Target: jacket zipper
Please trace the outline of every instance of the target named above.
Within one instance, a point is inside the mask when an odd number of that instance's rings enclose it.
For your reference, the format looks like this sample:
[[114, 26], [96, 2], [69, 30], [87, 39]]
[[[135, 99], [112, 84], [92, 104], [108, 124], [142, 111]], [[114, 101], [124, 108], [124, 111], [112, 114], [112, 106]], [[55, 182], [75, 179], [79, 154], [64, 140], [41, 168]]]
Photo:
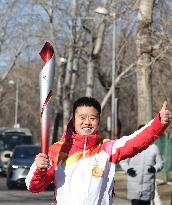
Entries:
[[87, 136], [85, 136], [84, 143], [83, 158], [84, 160], [86, 156], [86, 148], [87, 140]]

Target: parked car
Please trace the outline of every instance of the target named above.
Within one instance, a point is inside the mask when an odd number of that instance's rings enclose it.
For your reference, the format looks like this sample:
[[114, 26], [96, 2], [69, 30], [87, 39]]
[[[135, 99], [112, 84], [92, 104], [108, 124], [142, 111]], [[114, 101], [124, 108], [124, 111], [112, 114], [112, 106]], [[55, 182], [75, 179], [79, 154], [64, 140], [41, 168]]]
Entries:
[[33, 162], [35, 157], [40, 151], [40, 146], [38, 145], [17, 145], [15, 148], [9, 163], [7, 171], [7, 177], [6, 182], [8, 189], [13, 189], [17, 187], [25, 187], [25, 179]]
[[3, 127], [5, 128], [0, 128], [0, 174], [2, 175], [6, 175], [7, 171], [8, 164], [13, 151], [16, 145], [27, 144], [32, 144], [33, 140], [33, 136], [29, 128], [15, 128]]

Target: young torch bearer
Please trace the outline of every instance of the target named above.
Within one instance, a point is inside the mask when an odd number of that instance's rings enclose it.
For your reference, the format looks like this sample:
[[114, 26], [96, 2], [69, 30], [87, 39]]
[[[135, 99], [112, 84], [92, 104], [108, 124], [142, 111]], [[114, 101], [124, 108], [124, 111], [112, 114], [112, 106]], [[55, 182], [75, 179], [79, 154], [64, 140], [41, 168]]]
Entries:
[[39, 54], [44, 62], [45, 62], [45, 64], [42, 69], [40, 73], [40, 101], [41, 117], [40, 122], [41, 120], [41, 152], [46, 154], [48, 153], [49, 141], [50, 123], [50, 119], [51, 113], [50, 115], [51, 109], [51, 105], [50, 100], [52, 96], [52, 92], [54, 76], [55, 72], [55, 57], [54, 50], [52, 46], [49, 42], [46, 42]]

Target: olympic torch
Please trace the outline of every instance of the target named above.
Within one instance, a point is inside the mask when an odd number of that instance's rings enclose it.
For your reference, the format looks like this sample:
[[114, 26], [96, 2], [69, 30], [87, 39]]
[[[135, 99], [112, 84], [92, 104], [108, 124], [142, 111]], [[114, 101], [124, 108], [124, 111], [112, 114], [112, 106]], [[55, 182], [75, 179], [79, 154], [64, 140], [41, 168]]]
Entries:
[[48, 153], [49, 141], [50, 124], [51, 110], [51, 100], [50, 102], [52, 95], [53, 83], [55, 71], [55, 57], [54, 50], [52, 46], [49, 42], [46, 42], [39, 54], [40, 54], [41, 57], [45, 64], [42, 69], [40, 73], [40, 98], [40, 107], [41, 117], [40, 121], [41, 125], [41, 152], [46, 154]]

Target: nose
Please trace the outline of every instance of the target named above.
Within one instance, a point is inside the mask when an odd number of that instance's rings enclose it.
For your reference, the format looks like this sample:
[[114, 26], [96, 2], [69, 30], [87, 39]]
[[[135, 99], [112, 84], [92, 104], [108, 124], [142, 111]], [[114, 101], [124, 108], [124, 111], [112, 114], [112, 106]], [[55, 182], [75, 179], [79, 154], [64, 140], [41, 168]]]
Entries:
[[85, 117], [84, 124], [89, 125], [90, 125], [90, 119], [87, 117], [86, 119]]

